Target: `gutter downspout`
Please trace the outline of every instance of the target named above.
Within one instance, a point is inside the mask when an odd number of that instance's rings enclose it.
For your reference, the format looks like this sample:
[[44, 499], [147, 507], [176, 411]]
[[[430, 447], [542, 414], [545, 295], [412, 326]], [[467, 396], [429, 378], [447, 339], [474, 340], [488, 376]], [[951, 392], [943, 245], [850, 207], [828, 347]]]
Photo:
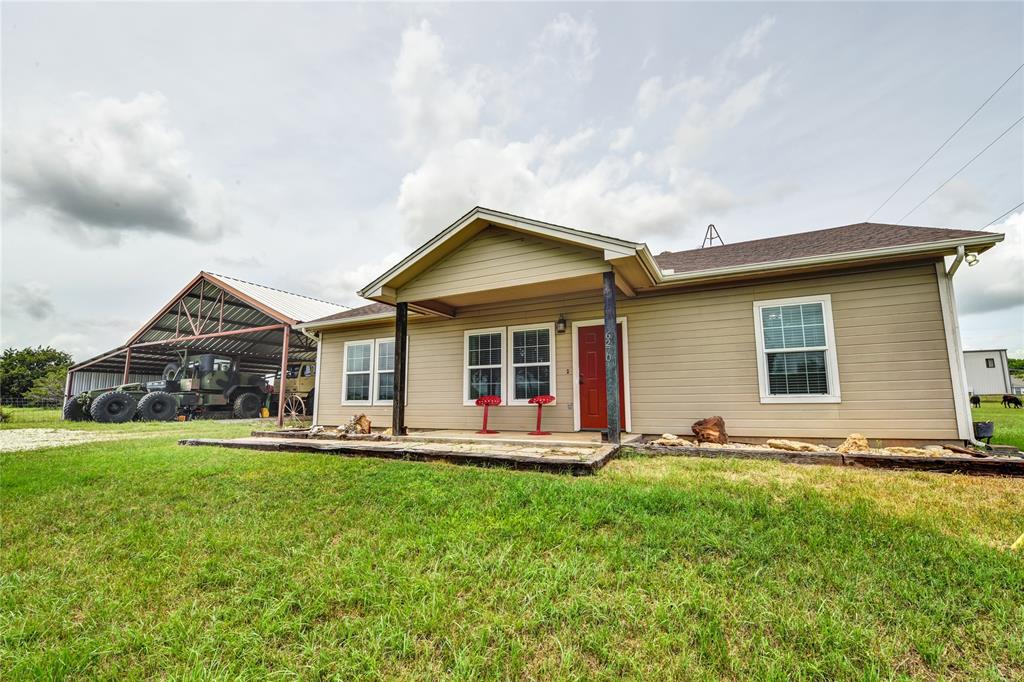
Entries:
[[[964, 244], [956, 247], [956, 255], [946, 272], [947, 284], [950, 291], [952, 314], [954, 315], [956, 339], [956, 350], [958, 354], [958, 361], [962, 362], [963, 352], [959, 338], [959, 325], [955, 305], [952, 281], [954, 275], [965, 258], [966, 253]], [[973, 446], [984, 451], [990, 449], [986, 444], [975, 439], [973, 432], [973, 415], [971, 415], [972, 430], [967, 441]]]
[[965, 247], [962, 245], [956, 247], [956, 255], [946, 274], [948, 279], [952, 279], [958, 268], [965, 258]]

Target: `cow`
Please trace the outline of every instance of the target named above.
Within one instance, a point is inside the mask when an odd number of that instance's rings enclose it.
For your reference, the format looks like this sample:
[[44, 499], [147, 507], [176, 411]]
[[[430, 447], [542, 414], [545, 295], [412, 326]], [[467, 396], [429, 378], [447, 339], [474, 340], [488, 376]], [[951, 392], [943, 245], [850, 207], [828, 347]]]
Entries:
[[980, 396], [972, 395], [970, 399], [971, 406], [976, 408], [981, 406], [981, 401]]
[[1012, 407], [1016, 409], [1022, 408], [1022, 403], [1021, 399], [1014, 395], [1003, 395], [1001, 402], [1004, 408], [1008, 408]]

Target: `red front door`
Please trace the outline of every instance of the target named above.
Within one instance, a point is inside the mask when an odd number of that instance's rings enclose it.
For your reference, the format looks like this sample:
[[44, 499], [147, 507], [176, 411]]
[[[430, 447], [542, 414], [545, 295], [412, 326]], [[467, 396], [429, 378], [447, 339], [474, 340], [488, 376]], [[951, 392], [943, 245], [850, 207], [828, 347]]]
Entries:
[[[607, 429], [607, 403], [604, 340], [604, 325], [597, 325], [578, 328], [578, 368], [580, 429]], [[625, 430], [625, 409], [623, 369], [622, 324], [618, 325], [619, 402], [621, 427]]]

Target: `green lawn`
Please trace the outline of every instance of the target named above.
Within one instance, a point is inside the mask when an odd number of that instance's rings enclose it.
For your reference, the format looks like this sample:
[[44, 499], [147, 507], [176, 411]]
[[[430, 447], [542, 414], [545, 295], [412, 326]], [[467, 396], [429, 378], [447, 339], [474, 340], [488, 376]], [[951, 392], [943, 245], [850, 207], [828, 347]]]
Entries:
[[1004, 408], [996, 399], [985, 399], [979, 408], [972, 408], [972, 421], [993, 421], [995, 425], [995, 436], [991, 439], [993, 443], [1012, 445], [1024, 451], [1024, 409]]
[[[925, 678], [1024, 678], [1024, 555], [1007, 549], [1024, 528], [1024, 486], [1017, 480], [788, 465], [771, 462], [628, 457], [613, 462], [596, 477], [581, 478], [448, 465], [176, 447], [174, 435], [147, 434], [145, 439], [0, 455], [3, 516], [0, 597], [0, 678], [123, 677], [502, 679]], [[178, 426], [244, 431], [244, 425]]]

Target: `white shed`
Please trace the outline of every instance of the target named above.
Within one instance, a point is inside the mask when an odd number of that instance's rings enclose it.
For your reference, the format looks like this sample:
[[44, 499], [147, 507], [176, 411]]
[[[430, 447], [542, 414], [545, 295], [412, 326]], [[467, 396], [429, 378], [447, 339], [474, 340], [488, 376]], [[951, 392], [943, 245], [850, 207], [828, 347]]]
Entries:
[[1006, 349], [993, 349], [989, 350], [964, 350], [964, 358], [968, 387], [971, 395], [1002, 395], [1009, 394], [1012, 390], [1008, 365]]

